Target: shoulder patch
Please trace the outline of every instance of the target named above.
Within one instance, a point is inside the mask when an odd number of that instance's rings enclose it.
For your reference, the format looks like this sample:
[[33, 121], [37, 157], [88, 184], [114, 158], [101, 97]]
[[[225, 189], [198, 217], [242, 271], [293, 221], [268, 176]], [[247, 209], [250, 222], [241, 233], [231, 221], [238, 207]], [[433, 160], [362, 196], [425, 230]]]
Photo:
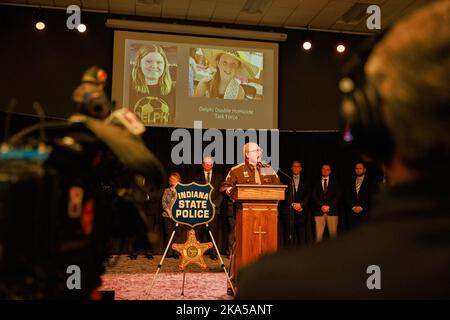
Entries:
[[238, 169], [240, 167], [244, 166], [245, 164], [246, 163], [243, 163], [239, 164], [231, 168], [230, 171], [233, 170]]

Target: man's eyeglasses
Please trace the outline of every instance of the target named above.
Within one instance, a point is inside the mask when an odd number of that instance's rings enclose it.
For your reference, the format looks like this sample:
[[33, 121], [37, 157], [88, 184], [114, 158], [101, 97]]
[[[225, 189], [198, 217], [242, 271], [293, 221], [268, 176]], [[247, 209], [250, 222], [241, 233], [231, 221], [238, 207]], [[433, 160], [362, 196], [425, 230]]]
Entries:
[[251, 150], [247, 151], [250, 153], [251, 152], [255, 152], [262, 153], [263, 151], [263, 149], [261, 148], [253, 150]]

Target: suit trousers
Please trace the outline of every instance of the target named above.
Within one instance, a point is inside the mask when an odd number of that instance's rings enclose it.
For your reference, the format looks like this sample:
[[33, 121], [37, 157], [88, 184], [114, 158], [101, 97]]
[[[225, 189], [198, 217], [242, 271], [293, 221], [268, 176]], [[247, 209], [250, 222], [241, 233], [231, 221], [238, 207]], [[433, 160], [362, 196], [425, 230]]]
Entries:
[[333, 216], [326, 214], [321, 215], [323, 216], [315, 216], [315, 222], [316, 238], [316, 242], [320, 242], [322, 241], [325, 228], [325, 224], [327, 226], [330, 237], [331, 238], [335, 238], [337, 235], [338, 216]]

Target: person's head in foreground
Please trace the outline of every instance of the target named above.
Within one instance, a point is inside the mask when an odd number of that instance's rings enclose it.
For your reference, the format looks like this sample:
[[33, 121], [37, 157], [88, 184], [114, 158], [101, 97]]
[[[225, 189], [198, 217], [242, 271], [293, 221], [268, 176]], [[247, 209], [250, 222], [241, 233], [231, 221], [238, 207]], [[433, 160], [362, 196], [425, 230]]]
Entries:
[[371, 218], [361, 227], [330, 240], [311, 246], [260, 258], [256, 263], [238, 272], [238, 297], [245, 299], [448, 299], [450, 295], [450, 257], [448, 250], [450, 243], [450, 190], [449, 186], [450, 134], [450, 1], [436, 1], [399, 20], [373, 48], [364, 67], [366, 79], [378, 92], [381, 110], [393, 141], [393, 155], [384, 165], [392, 185], [386, 188], [374, 201]]
[[104, 88], [106, 84], [107, 74], [104, 70], [96, 66], [92, 66], [84, 72], [81, 80], [81, 84], [75, 89], [72, 95], [72, 99], [75, 104], [76, 112], [87, 115], [94, 118], [103, 120], [107, 118], [111, 111], [111, 106], [109, 100], [104, 92]]
[[447, 167], [450, 160], [450, 52], [450, 1], [439, 1], [426, 7], [396, 24], [379, 44], [375, 46], [365, 66], [365, 72], [369, 83], [373, 84], [381, 99], [381, 105], [386, 126], [392, 136], [394, 144], [394, 152], [391, 162], [387, 164], [388, 175], [392, 183], [398, 183], [435, 170], [442, 171], [442, 166]]

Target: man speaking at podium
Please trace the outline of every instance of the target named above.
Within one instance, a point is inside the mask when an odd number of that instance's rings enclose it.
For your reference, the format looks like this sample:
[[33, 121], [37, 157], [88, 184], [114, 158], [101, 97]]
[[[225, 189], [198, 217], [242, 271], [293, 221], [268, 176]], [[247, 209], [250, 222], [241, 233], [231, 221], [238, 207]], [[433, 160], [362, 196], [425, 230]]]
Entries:
[[266, 164], [261, 161], [262, 150], [257, 143], [250, 142], [244, 145], [244, 152], [245, 162], [231, 168], [221, 189], [221, 191], [225, 191], [229, 195], [231, 195], [233, 187], [237, 184], [280, 184], [280, 180], [275, 172], [269, 164]]
[[[231, 168], [221, 188], [221, 192], [225, 192], [228, 196], [232, 195], [234, 187], [238, 184], [280, 184], [280, 180], [276, 173], [270, 165], [262, 162], [261, 160], [262, 150], [256, 142], [250, 142], [245, 144], [243, 149], [245, 162]], [[230, 261], [231, 269], [230, 276], [234, 284], [235, 276], [235, 267], [234, 250], [232, 250]], [[226, 293], [233, 296], [233, 292], [229, 286]], [[235, 212], [233, 214], [235, 218]]]

